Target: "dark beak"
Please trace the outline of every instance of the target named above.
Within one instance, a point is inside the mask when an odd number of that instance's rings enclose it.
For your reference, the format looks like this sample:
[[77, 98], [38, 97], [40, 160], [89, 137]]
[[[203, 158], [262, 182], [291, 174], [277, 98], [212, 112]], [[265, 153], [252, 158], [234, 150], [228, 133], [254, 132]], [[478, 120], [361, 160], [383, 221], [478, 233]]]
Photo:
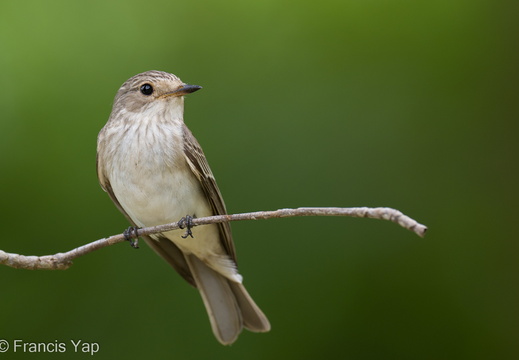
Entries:
[[202, 87], [197, 85], [192, 85], [186, 84], [174, 91], [166, 93], [161, 96], [166, 97], [172, 96], [175, 97], [186, 95], [202, 89]]

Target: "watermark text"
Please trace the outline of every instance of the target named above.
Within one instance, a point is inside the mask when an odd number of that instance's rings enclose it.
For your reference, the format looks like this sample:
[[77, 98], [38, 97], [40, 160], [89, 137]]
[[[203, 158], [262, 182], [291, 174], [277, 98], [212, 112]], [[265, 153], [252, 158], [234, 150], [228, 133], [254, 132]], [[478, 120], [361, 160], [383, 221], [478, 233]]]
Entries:
[[61, 341], [57, 340], [45, 342], [37, 342], [27, 341], [20, 339], [14, 339], [10, 341], [4, 339], [0, 339], [0, 353], [12, 352], [17, 353], [83, 353], [87, 353], [94, 356], [100, 349], [99, 343], [95, 342], [89, 342], [78, 339], [76, 340]]

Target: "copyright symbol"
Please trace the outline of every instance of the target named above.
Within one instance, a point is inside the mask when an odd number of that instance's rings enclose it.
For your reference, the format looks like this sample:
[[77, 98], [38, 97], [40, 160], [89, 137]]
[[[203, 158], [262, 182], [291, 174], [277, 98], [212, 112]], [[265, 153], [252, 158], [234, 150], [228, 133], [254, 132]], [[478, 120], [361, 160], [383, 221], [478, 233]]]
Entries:
[[0, 352], [2, 353], [6, 352], [9, 348], [9, 344], [8, 341], [1, 339], [0, 342]]

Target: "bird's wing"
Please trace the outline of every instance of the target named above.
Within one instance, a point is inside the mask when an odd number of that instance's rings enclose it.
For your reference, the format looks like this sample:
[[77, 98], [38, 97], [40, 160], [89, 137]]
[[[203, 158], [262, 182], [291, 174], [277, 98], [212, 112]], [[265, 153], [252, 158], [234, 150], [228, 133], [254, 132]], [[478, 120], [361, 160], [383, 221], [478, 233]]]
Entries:
[[[224, 202], [211, 170], [201, 147], [196, 139], [188, 128], [184, 124], [183, 128], [184, 144], [184, 154], [188, 164], [197, 179], [198, 179], [205, 194], [212, 207], [214, 215], [223, 215], [227, 214]], [[236, 254], [229, 222], [218, 223], [220, 232], [222, 245], [232, 260], [236, 263]]]

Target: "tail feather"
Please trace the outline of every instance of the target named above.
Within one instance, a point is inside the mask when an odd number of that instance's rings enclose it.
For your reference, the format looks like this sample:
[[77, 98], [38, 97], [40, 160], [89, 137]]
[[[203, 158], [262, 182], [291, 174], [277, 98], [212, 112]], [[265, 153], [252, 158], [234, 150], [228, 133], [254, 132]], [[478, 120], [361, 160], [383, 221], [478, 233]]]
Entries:
[[248, 330], [255, 332], [268, 332], [270, 329], [270, 324], [267, 318], [248, 293], [244, 286], [241, 283], [229, 282], [230, 285], [242, 314], [243, 324]]
[[233, 343], [241, 332], [243, 322], [241, 317], [241, 313], [233, 293], [229, 285], [228, 279], [219, 274], [193, 255], [187, 255], [186, 258], [197, 286], [199, 290], [205, 306], [208, 313], [213, 332], [216, 337], [221, 343], [225, 345]]
[[193, 255], [186, 255], [186, 259], [197, 287], [199, 290], [208, 314], [214, 335], [220, 343], [227, 345], [233, 343], [241, 332], [243, 327], [255, 332], [265, 332], [270, 330], [270, 325], [267, 318], [255, 303], [241, 283], [234, 282], [217, 272]]

